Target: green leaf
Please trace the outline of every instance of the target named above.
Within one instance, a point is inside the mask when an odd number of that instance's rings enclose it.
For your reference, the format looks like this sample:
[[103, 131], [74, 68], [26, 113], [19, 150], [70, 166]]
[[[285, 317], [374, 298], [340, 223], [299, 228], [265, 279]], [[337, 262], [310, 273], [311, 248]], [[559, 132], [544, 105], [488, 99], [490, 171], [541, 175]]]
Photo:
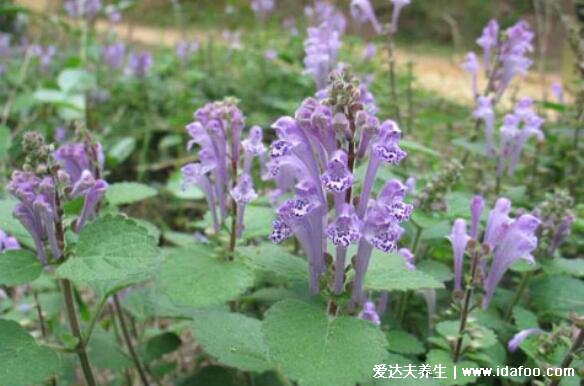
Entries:
[[53, 351], [46, 347], [38, 346], [33, 337], [16, 322], [0, 319], [0, 379], [3, 385], [18, 386], [28, 386], [43, 383], [50, 375], [55, 373], [59, 368], [59, 358]]
[[227, 301], [235, 299], [253, 284], [253, 273], [239, 260], [230, 261], [214, 256], [211, 247], [199, 243], [196, 248], [178, 250], [170, 254], [165, 260], [162, 265], [159, 278], [159, 284], [162, 290], [178, 305], [189, 306], [195, 308], [201, 308], [221, 304]]
[[262, 323], [258, 320], [240, 314], [211, 310], [196, 313], [193, 320], [193, 326], [196, 341], [201, 345], [206, 352], [217, 359], [220, 363], [246, 371], [264, 372], [271, 367], [268, 358], [268, 352], [261, 329]]
[[109, 185], [106, 195], [106, 200], [113, 205], [120, 205], [131, 204], [137, 202], [139, 202], [157, 195], [157, 191], [153, 188], [144, 184], [133, 182], [121, 182]]
[[42, 270], [42, 266], [36, 255], [26, 250], [8, 250], [1, 254], [0, 255], [0, 284], [12, 286], [30, 283], [40, 276]]
[[210, 365], [212, 366], [206, 366], [197, 373], [176, 384], [179, 386], [242, 386], [237, 381], [232, 371], [223, 367]]
[[438, 374], [435, 367], [441, 368], [444, 372], [440, 375], [446, 378], [440, 380], [442, 384], [451, 385], [464, 385], [475, 382], [477, 378], [476, 376], [464, 376], [462, 373], [462, 368], [475, 368], [479, 366], [476, 363], [468, 361], [461, 361], [456, 364], [456, 374], [455, 376], [454, 365], [451, 353], [441, 350], [432, 350], [428, 353], [426, 361], [434, 368], [434, 376], [437, 378]]
[[471, 153], [476, 155], [485, 156], [486, 152], [485, 151], [486, 146], [485, 146], [484, 142], [472, 142], [465, 138], [457, 138], [451, 141], [453, 144]]
[[419, 341], [417, 337], [402, 330], [390, 330], [387, 335], [389, 346], [390, 351], [396, 352], [402, 354], [422, 354], [425, 350], [423, 344]]
[[124, 308], [130, 312], [132, 316], [141, 321], [145, 321], [150, 318], [156, 317], [167, 318], [192, 318], [192, 309], [183, 307], [176, 306], [169, 298], [156, 287], [146, 287], [137, 289], [129, 293], [122, 301]]
[[0, 126], [0, 161], [7, 157], [8, 155], [8, 150], [10, 149], [11, 145], [11, 135], [10, 130], [7, 126], [1, 125]]
[[539, 310], [539, 315], [554, 315], [564, 317], [568, 317], [569, 313], [584, 314], [584, 284], [581, 280], [567, 276], [546, 276], [532, 282], [531, 289], [531, 297], [535, 308]]
[[68, 68], [60, 72], [57, 79], [57, 82], [61, 90], [67, 93], [73, 91], [81, 92], [86, 91], [93, 87], [95, 84], [95, 79], [91, 74], [84, 70], [80, 69], [76, 69]]
[[306, 261], [288, 252], [281, 246], [270, 243], [263, 243], [256, 246], [247, 246], [238, 248], [239, 254], [244, 258], [246, 263], [250, 265], [251, 268], [279, 276], [280, 277], [294, 281], [306, 281], [308, 276], [308, 265]]
[[382, 363], [387, 354], [386, 350], [387, 342], [382, 332], [373, 324], [353, 317], [343, 316], [330, 319], [325, 312], [308, 304], [295, 300], [284, 300], [271, 307], [265, 316], [262, 328], [273, 360], [281, 368], [284, 375], [298, 381], [301, 386], [320, 386], [324, 385], [351, 386], [371, 379], [373, 364]]
[[148, 340], [146, 344], [145, 355], [145, 361], [150, 362], [159, 359], [163, 356], [172, 352], [178, 349], [182, 344], [181, 340], [179, 336], [171, 332], [164, 332], [153, 337]]
[[98, 368], [118, 371], [133, 365], [130, 359], [121, 349], [117, 343], [115, 337], [112, 332], [108, 332], [99, 325], [96, 325], [89, 342], [88, 351], [89, 358], [92, 365]]
[[417, 152], [428, 155], [437, 158], [441, 157], [440, 153], [439, 153], [432, 149], [413, 141], [405, 140], [401, 139], [403, 140], [400, 140], [400, 146], [404, 149], [409, 152]]
[[557, 258], [546, 260], [545, 259], [542, 265], [545, 271], [550, 274], [564, 274], [575, 277], [584, 277], [584, 258], [575, 258], [569, 259], [558, 257]]
[[247, 205], [244, 216], [244, 223], [245, 225], [243, 233], [243, 237], [247, 239], [260, 237], [264, 238], [270, 235], [272, 228], [272, 223], [275, 217], [273, 208], [263, 206]]
[[57, 272], [60, 277], [68, 278], [78, 284], [89, 284], [96, 289], [107, 292], [129, 285], [141, 282], [151, 277], [158, 268], [160, 252], [155, 239], [151, 237], [147, 229], [124, 217], [108, 215], [98, 219], [86, 226], [80, 234], [74, 257], [70, 258], [58, 268]]
[[120, 140], [109, 150], [108, 155], [111, 158], [115, 159], [119, 163], [123, 162], [131, 156], [136, 147], [136, 140], [132, 137], [125, 137]]
[[385, 290], [389, 291], [398, 290], [403, 291], [408, 290], [438, 288], [444, 288], [443, 284], [432, 276], [421, 271], [417, 270], [410, 270], [405, 267], [404, 259], [395, 253], [387, 254], [375, 251], [372, 256], [365, 280], [365, 288], [375, 290]]
[[520, 306], [515, 306], [512, 312], [513, 318], [518, 330], [521, 330], [530, 328], [539, 327], [537, 316], [532, 312]]
[[434, 260], [422, 260], [420, 263], [416, 264], [416, 269], [420, 271], [425, 273], [433, 277], [437, 280], [441, 282], [446, 282], [452, 280], [454, 276], [451, 268], [444, 264]]

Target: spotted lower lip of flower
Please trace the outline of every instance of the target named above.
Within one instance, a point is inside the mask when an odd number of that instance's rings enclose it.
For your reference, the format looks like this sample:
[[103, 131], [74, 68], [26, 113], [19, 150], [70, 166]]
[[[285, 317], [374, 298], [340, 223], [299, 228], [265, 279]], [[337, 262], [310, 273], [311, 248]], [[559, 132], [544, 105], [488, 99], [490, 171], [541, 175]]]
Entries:
[[239, 180], [236, 186], [232, 189], [231, 189], [230, 193], [234, 200], [239, 204], [246, 204], [256, 199], [258, 195], [253, 188], [253, 182], [250, 176], [246, 174], [240, 176]]
[[365, 225], [365, 239], [374, 247], [386, 253], [389, 253], [393, 251], [397, 248], [397, 243], [404, 231], [402, 228], [395, 224], [391, 223], [380, 223], [382, 224], [369, 225]]
[[352, 186], [354, 182], [354, 177], [347, 167], [348, 158], [346, 154], [343, 150], [337, 150], [328, 163], [325, 171], [321, 177], [321, 181], [326, 190], [337, 193], [344, 192]]
[[277, 219], [273, 220], [272, 225], [273, 230], [270, 236], [271, 241], [278, 244], [284, 241], [292, 236], [293, 232], [291, 228], [279, 217]]
[[327, 237], [337, 246], [347, 247], [351, 244], [355, 244], [360, 240], [361, 236], [362, 221], [358, 218], [352, 205], [348, 204], [344, 204], [338, 216], [327, 228]]

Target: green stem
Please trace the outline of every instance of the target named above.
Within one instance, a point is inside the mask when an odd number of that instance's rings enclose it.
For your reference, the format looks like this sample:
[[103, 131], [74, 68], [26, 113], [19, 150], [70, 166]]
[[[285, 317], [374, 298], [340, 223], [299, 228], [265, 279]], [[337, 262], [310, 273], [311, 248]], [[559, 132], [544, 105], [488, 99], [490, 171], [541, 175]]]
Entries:
[[99, 304], [97, 309], [93, 315], [91, 319], [88, 327], [86, 332], [84, 336], [86, 346], [89, 342], [91, 338], [93, 331], [98, 320], [102, 313], [107, 301], [107, 296], [106, 296], [104, 297], [103, 297]]
[[518, 302], [521, 298], [529, 282], [532, 275], [531, 271], [523, 274], [522, 279], [513, 299], [508, 308], [505, 317], [505, 321], [509, 321], [511, 318], [513, 309]]
[[149, 383], [142, 365], [133, 345], [126, 323], [120, 303], [119, 298], [116, 293], [113, 297], [114, 303], [114, 307], [118, 317], [120, 324], [122, 332], [122, 336], [126, 344], [131, 357], [138, 372], [142, 382], [144, 386], [149, 386]]
[[[584, 344], [584, 329], [579, 329], [579, 333], [573, 343], [569, 350], [566, 354], [561, 363], [559, 367], [562, 368], [568, 368], [571, 364], [575, 355]], [[558, 386], [562, 378], [558, 378], [553, 380], [550, 384], [550, 386]]]
[[72, 333], [78, 340], [76, 351], [79, 358], [87, 386], [96, 386], [95, 379], [91, 367], [81, 332], [74, 303], [73, 290], [71, 283], [68, 279], [63, 279], [61, 280], [63, 295], [64, 295], [67, 314]]

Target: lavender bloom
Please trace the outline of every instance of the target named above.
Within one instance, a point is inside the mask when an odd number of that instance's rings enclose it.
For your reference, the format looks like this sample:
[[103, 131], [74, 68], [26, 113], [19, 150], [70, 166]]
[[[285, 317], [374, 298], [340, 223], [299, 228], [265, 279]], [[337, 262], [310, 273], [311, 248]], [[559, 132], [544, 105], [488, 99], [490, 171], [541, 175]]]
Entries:
[[481, 36], [476, 40], [477, 44], [483, 48], [484, 56], [484, 60], [483, 65], [487, 74], [490, 70], [491, 66], [491, 59], [492, 50], [498, 45], [499, 39], [499, 25], [496, 19], [491, 19], [488, 23], [484, 28]]
[[199, 51], [200, 45], [198, 41], [188, 41], [184, 40], [177, 43], [175, 51], [177, 56], [181, 61], [182, 63], [186, 63], [191, 60], [192, 57]]
[[130, 54], [129, 60], [129, 64], [128, 73], [138, 78], [143, 79], [147, 77], [153, 65], [153, 58], [151, 53], [147, 52], [134, 52]]
[[534, 35], [527, 22], [523, 21], [519, 21], [514, 25], [508, 28], [505, 32], [506, 39], [500, 45], [499, 59], [501, 67], [496, 77], [496, 87], [497, 100], [501, 97], [503, 93], [514, 77], [521, 75], [525, 75], [533, 62], [526, 55], [533, 50], [532, 42]]
[[53, 217], [56, 212], [55, 199], [55, 188], [52, 179], [49, 177], [42, 179], [30, 172], [18, 171], [14, 171], [10, 182], [7, 187], [8, 192], [21, 202], [14, 207], [14, 216], [18, 219], [33, 238], [39, 259], [43, 264], [47, 264], [48, 260], [45, 250], [45, 241], [50, 240], [52, 255], [55, 258], [60, 258], [60, 253], [56, 245], [56, 236], [54, 230]]
[[4, 33], [0, 33], [0, 57], [10, 55], [11, 51], [11, 42], [10, 44], [11, 36], [8, 34]]
[[264, 52], [264, 58], [269, 61], [272, 61], [278, 58], [278, 52], [274, 49], [270, 49], [272, 48], [268, 49]]
[[306, 6], [304, 10], [307, 17], [311, 20], [311, 24], [317, 26], [326, 23], [335, 31], [342, 35], [345, 31], [347, 23], [343, 13], [340, 11], [327, 1], [317, 0], [313, 6]]
[[572, 214], [567, 214], [564, 218], [560, 224], [555, 230], [552, 237], [549, 248], [549, 254], [552, 256], [558, 248], [570, 234], [572, 225], [576, 217]]
[[0, 253], [1, 253], [8, 250], [15, 250], [20, 249], [20, 245], [16, 238], [8, 235], [3, 231], [0, 228]]
[[103, 171], [104, 155], [100, 144], [92, 145], [87, 145], [83, 143], [69, 143], [62, 146], [55, 151], [54, 156], [55, 160], [60, 163], [63, 168], [61, 178], [68, 183], [68, 198], [72, 198], [84, 196], [84, 204], [80, 215], [75, 224], [75, 231], [80, 232], [91, 217], [95, 216], [97, 207], [104, 197], [108, 187], [107, 182], [100, 177]]
[[397, 32], [399, 19], [402, 8], [403, 8], [411, 3], [411, 0], [391, 0], [393, 4], [393, 9], [390, 30], [392, 34], [398, 33]]
[[269, 14], [275, 9], [275, 0], [252, 0], [251, 7], [254, 12], [258, 18], [262, 20], [266, 19]]
[[307, 31], [308, 35], [304, 42], [305, 57], [304, 62], [307, 73], [312, 75], [316, 82], [317, 90], [323, 89], [326, 85], [329, 73], [335, 67], [339, 50], [341, 46], [340, 36], [339, 32], [335, 30], [328, 23], [324, 23], [317, 27], [309, 27]]
[[183, 178], [182, 186], [183, 190], [191, 186], [197, 186], [205, 195], [209, 209], [211, 213], [214, 228], [217, 233], [220, 229], [220, 226], [217, 215], [215, 196], [215, 193], [209, 178], [206, 173], [214, 168], [212, 167], [203, 165], [199, 163], [191, 163], [193, 164], [188, 164], [181, 169]]
[[483, 239], [483, 242], [489, 246], [491, 251], [494, 250], [507, 230], [512, 220], [509, 216], [511, 209], [511, 201], [506, 198], [498, 198], [492, 210], [491, 210], [489, 214]]
[[358, 24], [363, 25], [367, 23], [371, 23], [375, 31], [379, 34], [382, 32], [382, 27], [377, 18], [375, 14], [374, 8], [369, 0], [352, 0], [350, 4], [350, 11], [353, 18]]
[[474, 52], [469, 52], [466, 56], [465, 60], [462, 65], [463, 70], [471, 74], [472, 80], [472, 87], [473, 97], [479, 94], [478, 87], [477, 78], [478, 74], [479, 66], [478, 60]]
[[102, 6], [101, 0], [65, 0], [64, 7], [69, 17], [74, 18], [81, 18], [94, 19], [101, 10]]
[[116, 70], [122, 67], [124, 63], [126, 48], [124, 42], [118, 42], [106, 46], [103, 48], [102, 57], [103, 61], [112, 69]]
[[[262, 128], [256, 125], [250, 129], [249, 137], [247, 139], [243, 140], [241, 144], [244, 151], [244, 165], [243, 170], [244, 174], [250, 174], [251, 170], [252, 162], [254, 157], [259, 157], [263, 159], [266, 152], [266, 148], [262, 141], [263, 141], [263, 133]], [[263, 168], [263, 161], [262, 166]]]
[[377, 52], [377, 48], [375, 44], [371, 42], [369, 42], [366, 46], [364, 51], [363, 58], [364, 61], [367, 62], [371, 61], [375, 56]]
[[53, 136], [55, 141], [59, 143], [64, 143], [66, 140], [68, 135], [68, 131], [65, 127], [59, 126], [60, 127], [56, 127], [53, 131]]
[[483, 197], [477, 195], [472, 198], [470, 206], [471, 212], [471, 232], [470, 237], [475, 240], [479, 239], [478, 238], [478, 230], [480, 218], [484, 209], [485, 205]]
[[525, 214], [514, 220], [505, 232], [502, 237], [494, 252], [494, 258], [491, 264], [490, 270], [484, 284], [486, 294], [483, 300], [483, 309], [487, 308], [491, 300], [497, 285], [503, 277], [508, 268], [516, 261], [520, 259], [524, 259], [533, 264], [535, 261], [531, 253], [536, 249], [538, 241], [535, 232], [540, 224], [540, 220], [530, 214]]
[[561, 84], [556, 82], [557, 83], [552, 84], [551, 89], [551, 91], [555, 98], [558, 103], [563, 104], [564, 104], [564, 90]]
[[451, 234], [447, 238], [450, 242], [452, 246], [454, 254], [455, 287], [456, 291], [462, 290], [462, 273], [465, 249], [470, 238], [467, 234], [467, 228], [466, 221], [462, 219], [456, 219], [453, 226]]
[[406, 248], [402, 248], [398, 250], [398, 255], [404, 259], [406, 268], [411, 271], [412, 271], [416, 269], [415, 262], [415, 258], [414, 254], [408, 249]]
[[120, 11], [115, 9], [107, 13], [108, 19], [108, 20], [112, 25], [114, 24], [118, 24], [122, 19], [122, 15]]
[[494, 156], [493, 139], [493, 133], [495, 120], [495, 116], [492, 99], [490, 97], [480, 96], [477, 99], [477, 106], [473, 113], [473, 117], [476, 119], [481, 119], [485, 122], [486, 145], [486, 154], [489, 158]]
[[41, 71], [45, 72], [49, 69], [54, 57], [56, 53], [56, 47], [52, 45], [45, 46], [35, 45], [32, 48], [32, 56], [39, 58], [39, 64]]
[[296, 24], [296, 19], [292, 16], [288, 16], [286, 17], [285, 17], [282, 23], [282, 27], [290, 31], [290, 35], [293, 36], [297, 36], [299, 33], [298, 28]]
[[529, 98], [523, 98], [517, 104], [513, 113], [506, 116], [503, 125], [500, 129], [501, 137], [498, 171], [500, 176], [507, 165], [508, 174], [513, 175], [519, 162], [522, 151], [526, 143], [530, 137], [535, 136], [539, 141], [543, 141], [544, 135], [541, 130], [544, 120], [536, 114], [533, 108], [533, 101]]
[[381, 321], [379, 315], [376, 310], [376, 307], [374, 303], [370, 301], [366, 301], [364, 305], [362, 311], [358, 314], [359, 319], [366, 320], [372, 323], [377, 326], [381, 325]]
[[358, 243], [362, 236], [361, 231], [363, 224], [356, 214], [353, 206], [345, 203], [338, 211], [337, 218], [327, 227], [327, 236], [336, 247], [335, 273], [334, 288], [334, 292], [339, 295], [343, 289], [345, 269], [346, 256], [349, 245]]
[[253, 188], [253, 180], [248, 174], [244, 174], [240, 176], [239, 180], [233, 189], [231, 189], [230, 194], [237, 204], [237, 216], [236, 222], [237, 228], [236, 233], [237, 237], [241, 237], [243, 230], [243, 222], [245, 210], [246, 205], [257, 198], [257, 195]]
[[514, 352], [518, 349], [525, 339], [527, 339], [529, 336], [543, 333], [542, 329], [536, 328], [525, 329], [520, 331], [511, 338], [508, 343], [508, 349], [510, 352]]

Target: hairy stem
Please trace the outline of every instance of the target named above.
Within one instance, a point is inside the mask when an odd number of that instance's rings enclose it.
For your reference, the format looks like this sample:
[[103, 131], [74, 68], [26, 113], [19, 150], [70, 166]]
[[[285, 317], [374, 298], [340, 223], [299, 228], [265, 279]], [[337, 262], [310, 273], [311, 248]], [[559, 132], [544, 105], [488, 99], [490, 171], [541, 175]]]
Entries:
[[76, 352], [80, 361], [83, 373], [88, 386], [95, 386], [96, 384], [87, 353], [85, 343], [82, 336], [76, 311], [72, 285], [68, 279], [61, 279], [61, 286], [65, 300], [65, 304], [69, 323], [73, 336], [77, 337], [78, 343], [76, 348]]
[[461, 310], [459, 331], [458, 336], [453, 354], [453, 359], [454, 363], [458, 362], [462, 351], [462, 347], [464, 335], [466, 329], [467, 321], [470, 310], [470, 305], [479, 264], [480, 255], [481, 254], [475, 251], [473, 254], [473, 258], [471, 266], [471, 278], [470, 282], [467, 286], [464, 297], [463, 301], [463, 305]]
[[116, 293], [113, 297], [114, 303], [114, 307], [118, 317], [120, 323], [122, 334], [123, 339], [125, 342], [131, 357], [138, 372], [143, 385], [149, 386], [149, 382], [145, 372], [138, 356], [133, 345], [121, 306], [119, 301], [119, 297]]

